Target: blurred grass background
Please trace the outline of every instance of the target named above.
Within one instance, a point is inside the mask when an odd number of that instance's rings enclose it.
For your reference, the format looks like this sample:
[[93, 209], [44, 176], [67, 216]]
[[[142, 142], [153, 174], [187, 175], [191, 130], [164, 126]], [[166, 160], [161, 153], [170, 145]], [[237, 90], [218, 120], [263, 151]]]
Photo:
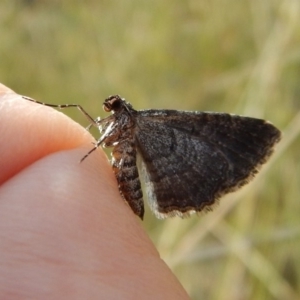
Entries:
[[[269, 119], [284, 132], [284, 137], [271, 160], [253, 182], [236, 193], [226, 196], [212, 213], [183, 220], [177, 218], [161, 221], [155, 219], [148, 209], [144, 226], [161, 254], [193, 299], [233, 300], [238, 299], [300, 299], [300, 138], [300, 0], [227, 0], [149, 1], [143, 0], [111, 1], [105, 0], [67, 1], [1, 0], [0, 8], [0, 81], [20, 93], [48, 103], [80, 103], [94, 116], [105, 116], [101, 108], [103, 99], [112, 94], [120, 94], [132, 103], [136, 109], [157, 108], [221, 111]], [[78, 111], [64, 111], [85, 127], [88, 123]]]

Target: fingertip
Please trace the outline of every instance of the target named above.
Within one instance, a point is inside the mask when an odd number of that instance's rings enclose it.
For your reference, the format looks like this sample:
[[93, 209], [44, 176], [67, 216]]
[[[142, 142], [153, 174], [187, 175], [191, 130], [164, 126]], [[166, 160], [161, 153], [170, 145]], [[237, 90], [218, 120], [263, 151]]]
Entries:
[[0, 165], [2, 166], [0, 177], [0, 183], [5, 181], [33, 162], [45, 156], [58, 151], [79, 147], [85, 144], [89, 144], [93, 139], [91, 135], [82, 127], [63, 114], [50, 108], [27, 101], [21, 96], [2, 86], [1, 88], [7, 92], [0, 93], [0, 117], [1, 121], [0, 134], [2, 140], [1, 147]]
[[[130, 293], [143, 295], [145, 291], [155, 293], [153, 287], [155, 281], [162, 294], [165, 290], [165, 286], [159, 276], [166, 275], [167, 281], [178, 285], [176, 279], [161, 261], [155, 248], [145, 233], [139, 220], [121, 198], [113, 173], [102, 151], [94, 151], [83, 163], [78, 163], [88, 150], [87, 146], [93, 139], [83, 128], [62, 114], [52, 109], [27, 101], [12, 91], [0, 85], [0, 117], [1, 121], [0, 134], [4, 142], [1, 146], [0, 165], [1, 165], [0, 182], [4, 183], [1, 190], [1, 212], [0, 225], [7, 229], [10, 225], [9, 243], [13, 241], [25, 244], [34, 241], [34, 247], [27, 245], [30, 254], [37, 258], [39, 262], [44, 259], [48, 263], [60, 261], [52, 270], [58, 273], [54, 276], [61, 276], [60, 268], [66, 265], [65, 271], [71, 266], [85, 274], [101, 276], [102, 284], [106, 282], [107, 274], [112, 274], [117, 280], [116, 288], [131, 288]], [[141, 290], [137, 293], [135, 282], [141, 281], [149, 283], [146, 290]], [[36, 274], [36, 260], [32, 260], [32, 269], [27, 274]], [[18, 273], [18, 268], [9, 268], [9, 272]], [[128, 279], [133, 279], [132, 273], [136, 275], [135, 281], [128, 283]], [[13, 251], [8, 254], [14, 256], [9, 261], [15, 260]], [[155, 262], [148, 266], [149, 260]]]
[[6, 86], [4, 84], [0, 83], [0, 94], [9, 93], [14, 93], [15, 95], [15, 92]]

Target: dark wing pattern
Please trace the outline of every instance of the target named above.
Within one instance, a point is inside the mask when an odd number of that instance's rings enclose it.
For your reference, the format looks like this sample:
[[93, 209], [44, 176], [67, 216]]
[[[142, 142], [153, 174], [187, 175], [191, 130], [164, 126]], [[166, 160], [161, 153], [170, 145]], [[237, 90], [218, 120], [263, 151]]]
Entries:
[[150, 111], [141, 111], [137, 119], [135, 139], [137, 148], [142, 160], [144, 172], [146, 189], [150, 206], [156, 215], [160, 218], [176, 215], [185, 216], [198, 211], [209, 210], [219, 197], [229, 192], [236, 190], [253, 178], [260, 166], [264, 164], [273, 151], [273, 147], [280, 139], [280, 131], [271, 124], [263, 120], [220, 113], [165, 111], [148, 110]]

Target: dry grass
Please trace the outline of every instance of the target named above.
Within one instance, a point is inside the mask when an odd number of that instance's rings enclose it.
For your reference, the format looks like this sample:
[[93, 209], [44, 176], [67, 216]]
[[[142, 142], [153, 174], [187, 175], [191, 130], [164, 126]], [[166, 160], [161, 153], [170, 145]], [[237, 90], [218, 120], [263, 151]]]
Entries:
[[[284, 136], [274, 156], [255, 181], [240, 191], [225, 197], [213, 213], [185, 220], [175, 219], [163, 221], [155, 221], [148, 210], [145, 225], [162, 256], [176, 274], [193, 299], [256, 299], [300, 299], [300, 165], [299, 161], [300, 131], [300, 2], [296, 0], [267, 0], [157, 1], [130, 0], [126, 1], [47, 1], [1, 1], [0, 6], [0, 37], [1, 81], [19, 92], [50, 103], [80, 103], [89, 111], [98, 111], [102, 116], [101, 103], [106, 96], [118, 93], [131, 101], [135, 108], [163, 108], [224, 111], [269, 119], [284, 131]], [[85, 120], [74, 111], [70, 114], [85, 125]]]

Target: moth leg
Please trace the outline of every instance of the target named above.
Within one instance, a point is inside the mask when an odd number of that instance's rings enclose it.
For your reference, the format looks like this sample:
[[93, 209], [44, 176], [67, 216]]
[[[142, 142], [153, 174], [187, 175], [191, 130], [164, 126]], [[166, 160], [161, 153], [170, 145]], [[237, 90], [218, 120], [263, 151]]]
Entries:
[[[102, 118], [98, 117], [94, 119], [94, 123], [91, 123], [85, 128], [88, 132], [90, 130], [92, 126], [98, 126], [96, 127], [102, 126], [98, 124], [101, 124], [101, 119]], [[96, 124], [98, 125], [95, 125]]]
[[66, 104], [60, 105], [44, 103], [31, 98], [30, 97], [22, 96], [23, 99], [39, 104], [50, 107], [61, 109], [69, 108], [74, 107], [78, 109], [89, 121], [91, 123], [88, 127], [94, 126], [97, 127], [99, 126], [99, 122], [98, 118], [94, 119], [85, 111], [81, 105], [75, 104]]
[[94, 144], [94, 147], [85, 154], [87, 155], [84, 155], [80, 161], [80, 163], [84, 161], [88, 156], [98, 148], [99, 148], [104, 141], [106, 137], [104, 134], [96, 143], [92, 143]]

